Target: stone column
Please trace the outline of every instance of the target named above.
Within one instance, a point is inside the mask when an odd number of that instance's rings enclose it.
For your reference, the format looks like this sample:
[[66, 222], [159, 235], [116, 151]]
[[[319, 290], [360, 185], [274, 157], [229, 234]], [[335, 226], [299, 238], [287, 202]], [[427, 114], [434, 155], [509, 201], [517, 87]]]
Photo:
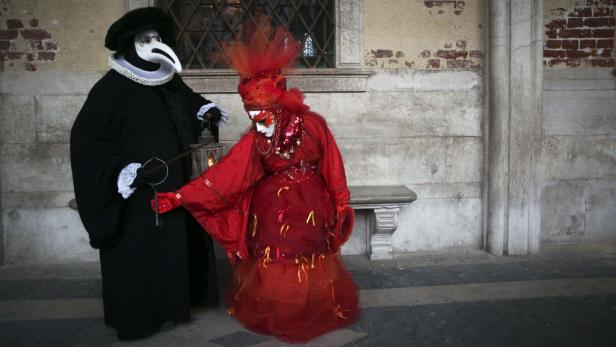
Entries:
[[486, 117], [486, 153], [487, 159], [485, 200], [487, 251], [498, 255], [535, 253], [539, 248], [539, 225], [535, 184], [536, 180], [535, 168], [540, 150], [542, 99], [543, 0], [506, 0], [500, 1], [488, 1], [489, 27], [487, 95], [489, 99], [488, 113]]
[[363, 0], [336, 0], [336, 68], [361, 68], [363, 63]]

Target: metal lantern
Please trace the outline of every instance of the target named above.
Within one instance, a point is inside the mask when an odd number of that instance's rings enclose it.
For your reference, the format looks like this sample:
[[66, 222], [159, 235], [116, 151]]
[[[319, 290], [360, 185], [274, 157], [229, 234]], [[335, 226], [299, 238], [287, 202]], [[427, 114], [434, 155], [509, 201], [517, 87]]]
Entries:
[[208, 129], [204, 129], [199, 138], [199, 143], [197, 144], [191, 145], [192, 151], [191, 155], [192, 165], [192, 178], [198, 177], [210, 167], [217, 163], [223, 155], [223, 149], [224, 145], [216, 142], [214, 137]]

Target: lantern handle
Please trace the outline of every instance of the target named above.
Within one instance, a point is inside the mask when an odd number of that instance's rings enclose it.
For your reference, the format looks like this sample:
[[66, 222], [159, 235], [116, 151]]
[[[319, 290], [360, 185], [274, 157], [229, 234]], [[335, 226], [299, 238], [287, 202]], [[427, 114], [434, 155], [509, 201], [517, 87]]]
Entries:
[[203, 147], [207, 146], [209, 144], [198, 144], [192, 148], [187, 151], [182, 153], [175, 157], [165, 162], [165, 161], [159, 158], [155, 157], [145, 162], [147, 163], [152, 160], [156, 160], [162, 162], [163, 164], [159, 166], [149, 170], [145, 171], [144, 174], [149, 174], [157, 171], [163, 168], [167, 167], [167, 171], [168, 169], [168, 165], [173, 163], [178, 160], [188, 155], [194, 151]]
[[161, 165], [152, 170], [145, 172], [148, 174], [158, 170], [163, 167], [166, 169], [164, 177], [159, 181], [155, 183], [150, 183], [148, 182], [149, 185], [153, 187], [157, 186], [165, 182], [168, 177], [169, 173], [168, 163], [167, 163], [163, 160], [157, 157], [153, 157], [149, 159], [141, 166], [145, 168], [148, 164], [154, 161], [156, 161], [162, 163]]

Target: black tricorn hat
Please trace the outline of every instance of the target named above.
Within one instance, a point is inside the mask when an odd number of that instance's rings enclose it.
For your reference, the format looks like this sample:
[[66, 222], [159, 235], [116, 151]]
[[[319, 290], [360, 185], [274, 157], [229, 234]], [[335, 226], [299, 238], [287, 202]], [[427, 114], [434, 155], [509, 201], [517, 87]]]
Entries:
[[132, 43], [133, 37], [139, 33], [148, 30], [156, 30], [160, 35], [163, 42], [169, 46], [172, 47], [175, 42], [175, 26], [172, 17], [159, 8], [155, 7], [146, 7], [133, 10], [125, 14], [110, 26], [105, 37], [105, 47], [113, 51], [122, 52], [126, 49], [127, 45]]

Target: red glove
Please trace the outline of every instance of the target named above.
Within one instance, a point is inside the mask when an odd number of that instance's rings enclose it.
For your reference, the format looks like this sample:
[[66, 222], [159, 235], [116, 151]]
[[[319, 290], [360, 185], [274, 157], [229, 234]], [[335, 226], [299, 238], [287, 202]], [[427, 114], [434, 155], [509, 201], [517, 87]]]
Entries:
[[[182, 205], [177, 193], [172, 192], [162, 192], [156, 194], [158, 199], [158, 213], [163, 214], [172, 210]], [[154, 211], [156, 211], [156, 203], [155, 199], [151, 199], [151, 206]]]
[[355, 218], [354, 217], [354, 210], [350, 206], [346, 205], [340, 205], [336, 207], [336, 222], [334, 231], [333, 250], [335, 252], [350, 238], [354, 225]]

